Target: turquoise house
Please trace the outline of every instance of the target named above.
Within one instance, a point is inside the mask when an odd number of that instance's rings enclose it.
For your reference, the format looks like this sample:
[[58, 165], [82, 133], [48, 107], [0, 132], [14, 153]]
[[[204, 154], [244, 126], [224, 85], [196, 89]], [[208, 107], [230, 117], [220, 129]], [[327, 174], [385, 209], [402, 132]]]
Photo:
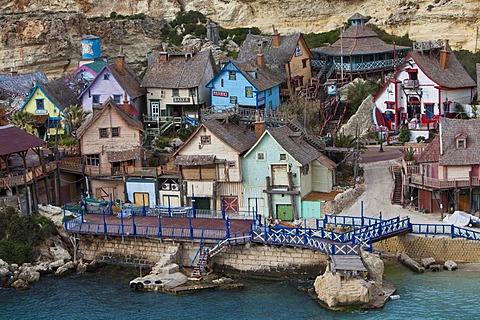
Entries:
[[272, 128], [265, 128], [265, 123], [257, 122], [255, 130], [257, 134], [261, 134], [255, 145], [244, 155], [242, 162], [245, 206], [251, 207], [258, 207], [258, 213], [265, 217], [287, 221], [291, 221], [302, 218], [320, 217], [320, 212], [316, 213], [309, 210], [303, 213], [302, 208], [313, 207], [303, 203], [306, 196], [313, 192], [331, 193], [335, 180], [335, 163], [323, 154], [321, 144], [317, 139], [305, 132], [298, 122], [291, 122], [285, 126]]
[[211, 100], [212, 108], [216, 111], [222, 111], [236, 106], [240, 107], [264, 110], [276, 110], [280, 103], [280, 84], [282, 80], [280, 76], [271, 72], [269, 69], [260, 67], [251, 63], [237, 62], [230, 60], [223, 67], [217, 75], [207, 83], [206, 87], [210, 89]]

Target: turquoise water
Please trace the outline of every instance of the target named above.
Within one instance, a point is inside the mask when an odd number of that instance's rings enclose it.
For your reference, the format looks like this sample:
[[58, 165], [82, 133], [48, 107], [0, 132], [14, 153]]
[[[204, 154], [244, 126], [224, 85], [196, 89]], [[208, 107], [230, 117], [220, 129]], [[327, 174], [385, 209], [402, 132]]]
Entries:
[[383, 310], [376, 311], [343, 313], [326, 311], [304, 291], [299, 289], [305, 284], [294, 281], [276, 281], [242, 280], [246, 285], [246, 289], [220, 291], [214, 290], [176, 296], [160, 293], [131, 291], [128, 287], [128, 281], [137, 275], [117, 269], [105, 268], [94, 274], [71, 275], [60, 279], [52, 276], [45, 276], [29, 290], [23, 292], [7, 289], [0, 289], [0, 319], [139, 319], [329, 319], [453, 319], [457, 318], [474, 319], [480, 317], [478, 302], [480, 295], [480, 280], [476, 271], [463, 271], [415, 274], [399, 265], [387, 266], [386, 275], [397, 287], [401, 299], [389, 301]]

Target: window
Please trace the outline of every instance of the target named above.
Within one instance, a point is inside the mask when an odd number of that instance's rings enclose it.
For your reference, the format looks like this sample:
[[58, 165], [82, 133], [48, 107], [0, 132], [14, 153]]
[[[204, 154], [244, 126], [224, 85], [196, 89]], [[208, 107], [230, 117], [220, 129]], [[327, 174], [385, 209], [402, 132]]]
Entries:
[[287, 160], [287, 158], [286, 154], [282, 153], [279, 155], [280, 160], [283, 161]]
[[301, 45], [297, 45], [296, 49], [295, 50], [295, 56], [299, 56], [303, 54], [302, 50], [300, 46]]
[[99, 137], [102, 138], [108, 138], [108, 128], [99, 128]]
[[120, 104], [121, 102], [122, 95], [118, 95], [114, 94], [113, 96], [113, 100], [116, 104]]
[[268, 96], [271, 96], [272, 94], [272, 89], [270, 89], [272, 88], [268, 89]]
[[309, 59], [302, 59], [302, 67], [305, 68], [307, 67], [307, 60]]
[[457, 139], [457, 149], [465, 149], [466, 147], [466, 139]]
[[191, 97], [195, 97], [196, 95], [196, 88], [189, 88], [189, 96]]
[[155, 120], [159, 117], [160, 105], [159, 101], [151, 101], [150, 103], [151, 113], [151, 117]]
[[221, 79], [221, 87], [224, 87], [224, 79]]
[[36, 106], [37, 110], [43, 110], [44, 108], [44, 99], [36, 99]]
[[433, 120], [434, 116], [434, 103], [424, 103], [425, 112], [426, 118], [426, 120]]
[[230, 104], [237, 104], [237, 97], [235, 96], [230, 96]]
[[110, 76], [107, 72], [105, 75], [104, 73], [103, 80], [109, 80], [109, 76]]
[[120, 127], [113, 127], [111, 128], [112, 132], [112, 137], [120, 137]]
[[385, 101], [386, 107], [386, 109], [392, 109], [392, 111], [395, 107], [395, 102], [393, 101]]
[[179, 90], [178, 88], [174, 88], [173, 90], [172, 88], [172, 96], [175, 97], [179, 97]]
[[100, 102], [100, 95], [92, 95], [92, 103], [95, 104], [99, 104]]
[[229, 80], [236, 80], [236, 72], [232, 71], [230, 72], [229, 73]]
[[99, 158], [100, 158], [98, 154], [95, 154], [91, 155], [86, 155], [86, 165], [89, 166], [99, 166]]
[[207, 135], [203, 136], [201, 136], [200, 141], [201, 139], [201, 143], [202, 145], [207, 144], [211, 144], [211, 136]]
[[249, 98], [252, 98], [253, 96], [253, 88], [251, 87], [245, 87], [245, 96]]
[[236, 162], [234, 161], [228, 161], [228, 168], [236, 168]]
[[272, 109], [272, 101], [270, 101], [272, 100], [268, 101], [268, 108], [271, 109]]
[[265, 159], [265, 153], [263, 152], [257, 152], [257, 161], [264, 161]]

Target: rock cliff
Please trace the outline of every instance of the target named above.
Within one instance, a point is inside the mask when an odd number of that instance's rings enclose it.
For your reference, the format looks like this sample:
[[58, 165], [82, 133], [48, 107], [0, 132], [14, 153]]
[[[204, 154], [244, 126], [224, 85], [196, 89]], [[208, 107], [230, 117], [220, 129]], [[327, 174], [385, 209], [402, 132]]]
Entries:
[[[153, 47], [159, 45], [159, 30], [163, 24], [163, 19], [173, 19], [176, 13], [182, 10], [197, 10], [226, 27], [249, 26], [257, 26], [266, 32], [270, 32], [273, 24], [282, 34], [296, 31], [309, 32], [323, 32], [337, 27], [355, 12], [372, 17], [371, 22], [396, 35], [403, 35], [407, 33], [416, 41], [449, 38], [452, 46], [457, 49], [461, 48], [473, 51], [477, 45], [477, 31], [480, 24], [480, 2], [476, 0], [455, 1], [451, 0], [307, 0], [123, 0], [116, 1], [92, 0], [23, 0], [7, 1], [3, 0], [0, 12], [0, 39], [3, 45], [0, 50], [0, 70], [6, 70], [15, 64], [28, 70], [38, 64], [48, 72], [55, 74], [62, 70], [71, 68], [80, 55], [79, 42], [83, 35], [92, 33], [102, 37], [103, 51], [112, 57], [116, 54], [119, 45], [124, 45], [127, 53], [127, 62], [141, 65], [145, 59], [145, 53]], [[108, 16], [113, 12], [126, 16], [130, 16], [143, 13], [150, 18], [131, 20], [125, 19], [96, 22], [88, 19], [100, 16]]]

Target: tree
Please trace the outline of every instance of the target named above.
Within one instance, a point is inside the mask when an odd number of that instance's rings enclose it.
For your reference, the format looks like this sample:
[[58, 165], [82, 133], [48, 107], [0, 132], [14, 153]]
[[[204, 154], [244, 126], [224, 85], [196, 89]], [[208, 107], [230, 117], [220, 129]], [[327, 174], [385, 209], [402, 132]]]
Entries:
[[24, 110], [23, 110], [16, 112], [12, 117], [10, 122], [14, 125], [26, 131], [29, 131], [35, 123], [35, 116], [32, 114]]
[[68, 126], [70, 129], [72, 134], [75, 135], [75, 133], [78, 129], [85, 121], [90, 113], [90, 111], [85, 111], [81, 105], [73, 105], [65, 109], [66, 116], [65, 118], [65, 122]]
[[357, 80], [350, 83], [347, 88], [347, 99], [349, 103], [349, 108], [346, 114], [345, 120], [347, 120], [353, 115], [357, 112], [358, 108], [362, 103], [370, 94], [374, 95], [378, 92], [380, 88], [380, 84], [370, 82], [366, 81]]

